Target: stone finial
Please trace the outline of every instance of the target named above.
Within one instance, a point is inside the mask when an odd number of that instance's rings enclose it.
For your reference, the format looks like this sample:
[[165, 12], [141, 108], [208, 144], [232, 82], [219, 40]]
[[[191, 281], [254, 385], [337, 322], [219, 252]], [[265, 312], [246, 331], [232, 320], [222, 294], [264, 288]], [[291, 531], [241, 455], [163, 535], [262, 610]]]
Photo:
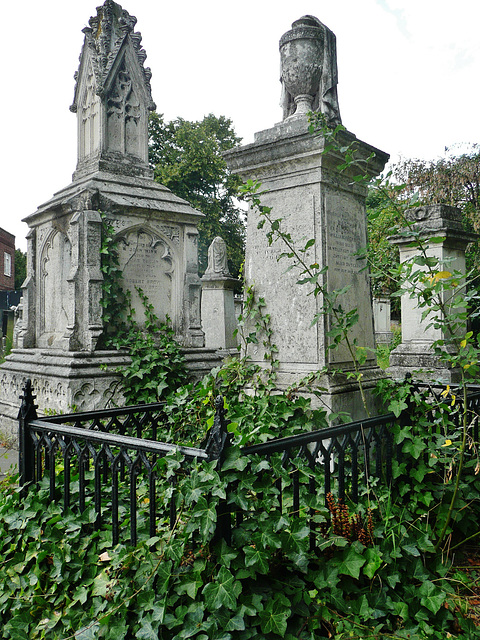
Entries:
[[280, 40], [281, 72], [282, 93], [281, 104], [283, 111], [283, 119], [293, 116], [299, 116], [312, 111], [320, 111], [329, 123], [340, 124], [341, 120], [337, 94], [338, 75], [337, 71], [336, 38], [333, 32], [316, 18], [307, 14], [292, 24], [292, 29], [284, 34]]
[[[150, 83], [151, 75], [151, 68], [143, 68], [147, 55], [141, 45], [142, 35], [138, 32], [134, 32], [134, 28], [137, 21], [136, 17], [132, 16], [118, 4], [111, 0], [105, 0], [104, 4], [97, 8], [97, 15], [89, 19], [89, 27], [84, 27], [85, 40], [84, 47], [87, 46], [93, 55], [92, 63], [96, 82], [96, 93], [101, 96], [105, 91], [109, 74], [126, 39], [130, 39], [134, 49], [143, 73], [150, 100], [149, 108], [153, 111], [156, 107], [152, 100]], [[75, 73], [76, 84], [74, 99], [70, 109], [76, 113], [78, 106], [78, 81], [80, 74], [80, 70]], [[79, 60], [82, 61], [83, 50]]]
[[151, 95], [151, 70], [143, 66], [147, 55], [141, 45], [141, 34], [133, 30], [137, 20], [113, 0], [105, 0], [104, 4], [97, 8], [97, 15], [89, 19], [89, 26], [83, 29], [85, 38], [80, 57], [80, 65], [75, 77], [76, 83], [73, 103], [70, 108], [77, 113], [78, 129], [78, 163], [74, 179], [102, 170], [125, 175], [153, 177], [148, 165], [148, 112], [156, 108]]
[[227, 249], [225, 241], [217, 235], [212, 242], [208, 250], [208, 265], [205, 274], [207, 276], [227, 277], [231, 277], [228, 266], [227, 259]]

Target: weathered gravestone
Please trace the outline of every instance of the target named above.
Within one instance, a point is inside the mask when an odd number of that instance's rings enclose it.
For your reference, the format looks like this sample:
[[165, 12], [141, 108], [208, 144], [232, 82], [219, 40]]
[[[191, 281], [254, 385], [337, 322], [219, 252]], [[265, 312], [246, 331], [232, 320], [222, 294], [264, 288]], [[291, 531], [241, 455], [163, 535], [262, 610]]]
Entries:
[[393, 337], [393, 333], [391, 329], [391, 302], [389, 297], [384, 295], [385, 296], [373, 297], [373, 314], [374, 318], [375, 340], [377, 345], [382, 344], [389, 344]]
[[[407, 292], [401, 296], [401, 318], [402, 342], [390, 353], [390, 366], [387, 372], [396, 379], [403, 379], [407, 373], [415, 379], [448, 383], [460, 382], [461, 376], [459, 369], [449, 367], [447, 363], [434, 353], [433, 344], [438, 341], [445, 341], [444, 349], [453, 355], [455, 351], [452, 339], [446, 326], [442, 322], [445, 316], [441, 312], [424, 315], [426, 308], [418, 306], [418, 295], [412, 296]], [[465, 253], [467, 245], [478, 238], [477, 234], [466, 232], [463, 225], [461, 212], [457, 207], [441, 204], [436, 204], [417, 208], [407, 212], [407, 217], [411, 223], [411, 227], [403, 230], [406, 235], [400, 233], [390, 238], [390, 242], [399, 246], [400, 262], [411, 261], [417, 258], [432, 257], [438, 260], [438, 270], [442, 272], [442, 265], [447, 273], [459, 272], [466, 274]], [[447, 313], [457, 313], [462, 310], [461, 304], [464, 291], [461, 281], [452, 291], [445, 291], [442, 298]], [[407, 233], [413, 230], [419, 233], [425, 254]], [[467, 322], [459, 322], [456, 329], [459, 335], [465, 334]], [[416, 267], [426, 271], [426, 267]]]
[[225, 242], [222, 238], [217, 236], [212, 242], [208, 251], [208, 264], [207, 269], [202, 279], [202, 295], [201, 308], [202, 326], [205, 336], [205, 346], [219, 350], [227, 350], [236, 349], [237, 343], [234, 334], [237, 327], [237, 321], [235, 313], [234, 290], [240, 286], [239, 280], [232, 277], [229, 271], [227, 261], [227, 250]]
[[[155, 108], [151, 95], [150, 69], [143, 67], [146, 55], [141, 45], [141, 35], [134, 30], [136, 19], [111, 0], [106, 0], [83, 31], [85, 35], [71, 110], [77, 113], [78, 160], [72, 183], [24, 220], [29, 224], [27, 278], [23, 287], [23, 318], [17, 332], [18, 347], [0, 370], [0, 413], [5, 429], [16, 417], [24, 377], [31, 377], [40, 408], [66, 412], [73, 406], [84, 410], [102, 407], [115, 393], [117, 379], [111, 369], [125, 362], [125, 356], [113, 351], [98, 351], [98, 341], [104, 329], [102, 319], [102, 282], [101, 263], [102, 211], [115, 230], [124, 287], [130, 290], [139, 323], [144, 319], [143, 308], [135, 287], [143, 288], [161, 321], [169, 315], [177, 337], [183, 346], [199, 349], [204, 343], [200, 317], [200, 284], [197, 256], [197, 222], [203, 215], [154, 180], [148, 164], [148, 112]], [[110, 372], [100, 369], [103, 364], [109, 365]]]
[[[334, 125], [341, 122], [337, 96], [337, 68], [335, 35], [313, 16], [305, 16], [292, 24], [292, 29], [282, 36], [280, 43], [283, 121], [271, 128], [256, 134], [254, 143], [237, 148], [225, 154], [230, 169], [244, 178], [262, 182], [262, 204], [272, 207], [272, 218], [281, 218], [281, 228], [302, 246], [309, 239], [316, 239], [306, 255], [306, 262], [329, 268], [319, 281], [331, 291], [349, 286], [349, 290], [340, 300], [345, 311], [358, 308], [359, 322], [350, 332], [350, 339], [367, 348], [375, 347], [369, 279], [364, 262], [356, 258], [355, 253], [366, 246], [366, 187], [353, 181], [355, 175], [377, 176], [384, 168], [388, 155], [359, 140], [351, 132], [343, 131], [339, 138], [341, 146], [353, 144], [358, 161], [343, 172], [338, 169], [344, 158], [336, 149], [328, 149], [322, 132], [309, 133], [308, 110], [321, 111], [327, 123]], [[266, 312], [271, 315], [274, 342], [278, 348], [279, 366], [277, 380], [279, 390], [295, 384], [303, 377], [325, 367], [329, 370], [318, 382], [326, 389], [323, 398], [333, 411], [348, 411], [354, 418], [364, 414], [357, 383], [335, 372], [352, 370], [352, 357], [344, 345], [330, 350], [331, 340], [327, 335], [332, 326], [332, 316], [321, 316], [319, 322], [312, 326], [312, 321], [322, 308], [322, 298], [309, 295], [310, 287], [297, 285], [298, 271], [285, 272], [289, 262], [278, 257], [287, 250], [280, 240], [269, 245], [264, 229], [258, 229], [259, 216], [251, 209], [248, 216], [245, 269], [246, 280], [266, 302]], [[376, 366], [374, 354], [368, 351], [367, 360], [361, 367], [363, 384], [368, 392], [382, 374]], [[260, 365], [264, 364], [264, 353], [261, 342], [248, 348], [250, 357]]]

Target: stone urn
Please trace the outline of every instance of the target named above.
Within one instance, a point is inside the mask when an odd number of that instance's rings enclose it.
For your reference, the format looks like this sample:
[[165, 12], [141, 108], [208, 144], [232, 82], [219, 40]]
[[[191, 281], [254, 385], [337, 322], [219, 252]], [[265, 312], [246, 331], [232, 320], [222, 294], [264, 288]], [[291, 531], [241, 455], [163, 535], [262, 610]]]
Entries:
[[295, 110], [290, 115], [300, 116], [312, 110], [314, 98], [318, 91], [322, 75], [324, 48], [324, 32], [318, 20], [311, 16], [304, 16], [292, 24], [292, 29], [284, 34], [280, 40], [281, 74], [281, 80], [286, 90], [291, 96], [295, 104]]

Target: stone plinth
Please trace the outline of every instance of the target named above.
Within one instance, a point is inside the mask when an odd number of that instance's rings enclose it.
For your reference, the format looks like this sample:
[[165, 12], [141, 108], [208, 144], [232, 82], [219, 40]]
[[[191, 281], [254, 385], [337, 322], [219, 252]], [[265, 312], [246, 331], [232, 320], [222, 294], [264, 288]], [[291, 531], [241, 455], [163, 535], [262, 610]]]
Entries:
[[234, 299], [234, 289], [239, 287], [239, 282], [236, 278], [228, 277], [218, 277], [205, 275], [202, 279], [202, 297], [201, 306], [202, 328], [205, 335], [205, 347], [214, 349], [223, 350], [235, 349], [237, 344], [234, 332], [237, 327]]
[[[410, 297], [407, 292], [401, 299], [401, 316], [402, 342], [390, 355], [390, 365], [388, 373], [397, 379], [403, 379], [407, 373], [418, 379], [427, 380], [436, 380], [447, 383], [459, 381], [459, 371], [450, 369], [434, 355], [432, 346], [434, 342], [445, 339], [444, 329], [428, 326], [432, 320], [431, 316], [421, 318], [426, 308], [417, 306], [417, 297]], [[477, 239], [478, 235], [465, 232], [463, 228], [460, 210], [455, 207], [437, 204], [414, 209], [408, 215], [412, 222], [412, 229], [421, 233], [421, 239], [424, 244], [427, 256], [436, 257], [440, 262], [439, 270], [458, 271], [465, 274], [465, 251], [468, 243]], [[412, 237], [397, 235], [389, 239], [399, 247], [401, 262], [411, 261], [420, 254], [418, 247], [412, 246]], [[429, 243], [429, 238], [435, 238], [435, 242]]]
[[[272, 218], [281, 218], [281, 229], [290, 234], [300, 248], [312, 237], [316, 242], [306, 253], [306, 262], [329, 268], [320, 281], [330, 292], [350, 285], [349, 291], [340, 300], [345, 311], [357, 308], [360, 320], [350, 333], [350, 341], [357, 340], [358, 345], [373, 349], [374, 341], [372, 306], [368, 276], [364, 263], [353, 255], [367, 244], [365, 200], [367, 189], [351, 179], [358, 174], [379, 175], [389, 156], [359, 140], [351, 133], [343, 132], [340, 137], [340, 145], [354, 143], [359, 163], [342, 172], [337, 168], [343, 158], [333, 150], [325, 152], [325, 138], [320, 134], [309, 134], [307, 117], [294, 116], [270, 129], [256, 134], [254, 143], [229, 151], [225, 155], [229, 168], [243, 178], [262, 182], [262, 204], [272, 207]], [[264, 230], [258, 229], [259, 216], [253, 209], [248, 214], [245, 269], [247, 285], [254, 285], [257, 296], [266, 299], [266, 313], [270, 313], [273, 332], [272, 342], [278, 347], [278, 387], [285, 388], [307, 375], [325, 367], [330, 371], [319, 384], [327, 388], [324, 399], [334, 411], [341, 410], [350, 412], [355, 419], [363, 413], [358, 402], [357, 387], [334, 372], [352, 369], [352, 358], [345, 345], [331, 350], [327, 334], [331, 327], [331, 318], [322, 315], [317, 325], [310, 325], [322, 308], [322, 299], [308, 294], [311, 288], [297, 284], [298, 272], [285, 272], [289, 264], [286, 259], [277, 260], [287, 250], [280, 240], [269, 245]], [[369, 353], [362, 369], [364, 385], [370, 388], [382, 374], [376, 365], [373, 355]], [[249, 348], [249, 356], [260, 365], [264, 365], [262, 341]]]
[[17, 418], [22, 390], [27, 378], [31, 379], [37, 397], [36, 402], [39, 407], [39, 415], [46, 412], [61, 413], [99, 409], [117, 405], [123, 402], [123, 397], [119, 391], [119, 376], [114, 370], [128, 362], [129, 358], [124, 354], [114, 351], [100, 351], [87, 354], [83, 352], [65, 352], [50, 349], [14, 349], [0, 368], [0, 432], [4, 435], [16, 435], [18, 428]]

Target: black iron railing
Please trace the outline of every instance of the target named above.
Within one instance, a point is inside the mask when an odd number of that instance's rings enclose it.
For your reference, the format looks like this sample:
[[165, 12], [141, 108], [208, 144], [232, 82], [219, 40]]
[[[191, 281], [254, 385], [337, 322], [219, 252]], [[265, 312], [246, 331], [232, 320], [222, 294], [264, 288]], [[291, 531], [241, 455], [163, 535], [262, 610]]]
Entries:
[[[283, 467], [293, 469], [292, 463], [298, 456], [307, 461], [309, 468], [322, 470], [323, 481], [321, 486], [311, 487], [316, 493], [322, 492], [325, 497], [329, 493], [334, 493], [342, 502], [347, 498], [354, 502], [358, 502], [359, 490], [359, 480], [360, 474], [366, 483], [370, 478], [388, 484], [392, 481], [393, 440], [392, 427], [396, 420], [394, 413], [284, 438], [272, 440], [262, 444], [242, 448], [243, 455], [259, 454], [268, 457], [277, 452], [281, 453]], [[298, 490], [295, 486], [295, 473], [293, 477], [295, 502], [298, 502]]]
[[[393, 475], [393, 458], [400, 458], [400, 448], [394, 447], [392, 427], [396, 420], [394, 413], [385, 415], [294, 436], [272, 440], [262, 444], [242, 448], [243, 455], [257, 455], [266, 457], [271, 461], [266, 472], [270, 478], [269, 482], [275, 485], [278, 497], [278, 509], [296, 517], [303, 517], [310, 530], [310, 549], [316, 548], [318, 527], [315, 517], [316, 509], [309, 505], [309, 496], [317, 496], [316, 504], [326, 505], [328, 493], [334, 495], [336, 499], [344, 503], [358, 503], [360, 491], [379, 484], [391, 485]], [[243, 511], [237, 520], [242, 521], [250, 514]], [[271, 473], [275, 468], [279, 470], [278, 476]], [[272, 458], [279, 457], [275, 463]]]
[[[217, 398], [214, 423], [202, 449], [156, 441], [156, 437], [165, 419], [162, 403], [42, 418], [38, 418], [30, 381], [26, 382], [19, 415], [20, 433], [20, 450], [19, 459], [20, 483], [26, 491], [29, 484], [48, 476], [51, 499], [63, 499], [65, 508], [76, 507], [83, 512], [89, 497], [93, 500], [96, 526], [111, 520], [113, 543], [118, 542], [122, 526], [122, 513], [130, 523], [130, 537], [133, 544], [137, 541], [138, 514], [146, 511], [138, 505], [140, 498], [148, 505], [148, 524], [150, 537], [155, 535], [158, 520], [167, 521], [173, 527], [177, 517], [174, 490], [167, 501], [158, 499], [159, 487], [165, 496], [165, 485], [175, 484], [175, 474], [166, 475], [160, 460], [170, 453], [179, 452], [182, 457], [181, 473], [187, 473], [193, 461], [216, 460], [219, 471], [230, 442], [223, 406], [223, 398]], [[389, 414], [241, 448], [242, 455], [268, 460], [268, 471], [259, 473], [258, 488], [274, 486], [277, 499], [276, 509], [305, 519], [310, 529], [310, 544], [313, 549], [316, 545], [315, 507], [310, 506], [314, 495], [317, 504], [325, 504], [328, 493], [344, 502], [357, 503], [362, 493], [379, 484], [389, 485], [393, 484], [393, 463], [401, 460], [401, 448], [394, 444], [393, 428], [395, 424], [408, 425], [410, 419], [408, 411], [398, 418]], [[241, 508], [232, 496], [238, 488], [230, 486], [230, 498], [221, 502], [217, 510], [217, 536], [230, 540], [232, 522], [255, 516], [255, 502], [244, 499]], [[480, 391], [477, 387], [468, 397], [469, 423], [473, 439], [478, 443], [478, 417], [480, 409]], [[447, 408], [454, 417], [461, 414], [461, 402]]]
[[223, 409], [223, 399], [217, 403], [217, 413], [205, 449], [182, 446], [124, 434], [134, 431], [138, 433], [142, 426], [150, 433], [156, 433], [163, 405], [156, 404], [38, 418], [31, 383], [27, 380], [19, 414], [20, 434], [19, 468], [21, 486], [26, 490], [31, 483], [37, 483], [47, 475], [49, 479], [49, 491], [51, 500], [63, 498], [64, 509], [75, 506], [83, 513], [89, 497], [93, 498], [96, 526], [100, 526], [106, 510], [112, 527], [113, 544], [119, 542], [122, 514], [126, 510], [130, 524], [130, 539], [134, 545], [137, 540], [137, 515], [146, 508], [139, 509], [139, 490], [142, 494], [142, 501], [148, 505], [149, 534], [154, 537], [158, 518], [167, 519], [173, 528], [176, 520], [175, 494], [169, 499], [168, 513], [157, 514], [157, 485], [163, 482], [175, 483], [175, 476], [166, 481], [158, 462], [169, 453], [180, 452], [184, 469], [193, 461], [220, 459], [227, 437]]

